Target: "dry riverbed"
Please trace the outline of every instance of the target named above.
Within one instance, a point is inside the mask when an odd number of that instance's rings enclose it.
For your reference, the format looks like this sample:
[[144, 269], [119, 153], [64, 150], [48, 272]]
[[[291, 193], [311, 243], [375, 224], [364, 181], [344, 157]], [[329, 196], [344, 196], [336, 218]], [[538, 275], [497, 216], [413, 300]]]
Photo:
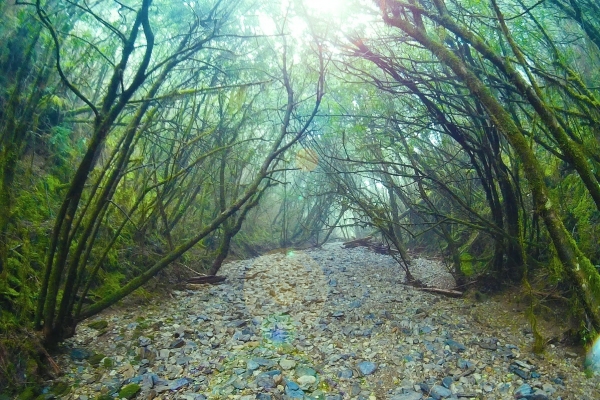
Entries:
[[[76, 335], [64, 343], [59, 361], [66, 374], [60, 379], [66, 392], [58, 397], [83, 400], [116, 398], [163, 399], [284, 399], [303, 398], [337, 400], [346, 399], [390, 399], [399, 400], [477, 398], [484, 399], [600, 399], [600, 378], [584, 374], [582, 356], [557, 344], [550, 346], [541, 357], [531, 352], [533, 336], [523, 315], [503, 302], [491, 298], [479, 303], [469, 298], [454, 299], [424, 292], [402, 284], [405, 275], [391, 257], [373, 253], [363, 248], [343, 249], [340, 243], [331, 243], [320, 249], [270, 254], [253, 259], [227, 263], [219, 273], [229, 278], [223, 285], [197, 286], [156, 297], [148, 304], [132, 308], [110, 310], [79, 327]], [[433, 260], [417, 259], [412, 273], [425, 284], [451, 288], [454, 282], [441, 263]], [[57, 383], [52, 381], [47, 389], [49, 398], [52, 386], [57, 392]]]

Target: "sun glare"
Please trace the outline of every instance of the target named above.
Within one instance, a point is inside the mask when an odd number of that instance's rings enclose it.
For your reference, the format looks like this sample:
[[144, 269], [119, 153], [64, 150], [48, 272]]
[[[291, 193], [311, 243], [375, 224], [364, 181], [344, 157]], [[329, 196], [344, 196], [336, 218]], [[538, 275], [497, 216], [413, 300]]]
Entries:
[[[373, 4], [367, 0], [272, 0], [269, 6], [256, 11], [254, 15], [258, 20], [256, 32], [264, 35], [273, 36], [283, 34], [290, 38], [297, 44], [311, 44], [316, 36], [330, 43], [358, 34], [362, 37], [368, 36], [372, 30], [373, 22], [379, 21], [378, 11], [373, 9]], [[294, 62], [300, 61], [301, 53], [297, 46], [293, 53]], [[335, 52], [334, 47], [329, 50]]]
[[307, 8], [319, 13], [322, 16], [336, 16], [340, 15], [344, 8], [344, 3], [348, 3], [346, 0], [304, 0], [303, 3]]

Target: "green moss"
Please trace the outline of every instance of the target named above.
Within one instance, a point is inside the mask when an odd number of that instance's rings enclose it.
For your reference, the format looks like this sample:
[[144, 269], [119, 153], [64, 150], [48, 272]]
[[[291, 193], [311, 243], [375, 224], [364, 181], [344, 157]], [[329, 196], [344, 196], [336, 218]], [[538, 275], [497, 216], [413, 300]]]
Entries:
[[55, 383], [54, 383], [50, 390], [51, 392], [57, 396], [61, 396], [65, 395], [70, 392], [71, 388], [68, 384], [64, 382], [59, 381]]
[[96, 400], [113, 400], [113, 397], [109, 395], [105, 394], [103, 394], [98, 396], [97, 395]]
[[88, 359], [88, 361], [92, 366], [97, 367], [100, 363], [105, 357], [105, 355], [100, 353], [96, 353], [98, 354], [95, 354]]
[[119, 392], [119, 398], [123, 398], [130, 399], [134, 397], [141, 389], [141, 387], [137, 384], [129, 384], [121, 389]]
[[462, 273], [467, 277], [472, 276], [474, 272], [473, 261], [473, 257], [468, 253], [465, 252], [460, 255], [461, 264], [460, 267]]
[[26, 387], [17, 397], [18, 400], [28, 400], [33, 399], [37, 396], [37, 392], [36, 388], [30, 387]]
[[113, 359], [106, 357], [108, 358], [104, 358], [103, 365], [106, 368], [110, 368], [114, 367], [115, 363]]
[[105, 320], [97, 320], [99, 321], [95, 321], [88, 324], [88, 327], [93, 328], [91, 329], [101, 330], [107, 327], [108, 326], [108, 322]]

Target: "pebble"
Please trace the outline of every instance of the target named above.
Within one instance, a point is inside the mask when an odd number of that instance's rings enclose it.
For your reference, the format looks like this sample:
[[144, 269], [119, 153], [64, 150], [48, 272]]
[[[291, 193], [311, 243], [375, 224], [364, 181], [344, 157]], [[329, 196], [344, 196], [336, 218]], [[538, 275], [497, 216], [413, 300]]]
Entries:
[[[596, 397], [598, 378], [585, 379], [577, 362], [564, 356], [566, 350], [559, 344], [547, 350], [558, 362], [529, 356], [530, 336], [522, 328], [494, 330], [477, 322], [470, 313], [478, 309], [467, 299], [449, 299], [397, 284], [403, 276], [393, 258], [360, 248], [342, 249], [339, 243], [330, 243], [319, 249], [272, 254], [225, 264], [219, 274], [229, 276], [225, 283], [213, 286], [207, 285], [173, 291], [172, 298], [158, 297], [141, 306], [108, 310], [99, 317], [109, 323], [109, 330], [101, 336], [84, 324], [79, 326], [76, 335], [64, 342], [65, 352], [57, 358], [65, 373], [60, 379], [72, 386], [70, 398], [92, 399], [104, 394], [115, 395], [125, 384], [136, 383], [141, 387], [140, 399], [197, 399], [218, 398], [272, 400], [283, 398], [341, 400], [349, 398], [407, 400], [456, 398], [464, 394], [489, 399], [520, 398], [552, 399], [580, 398], [576, 393], [589, 393], [589, 399]], [[416, 257], [411, 273], [426, 284], [450, 289], [455, 284], [442, 263]], [[87, 360], [94, 354], [106, 355], [106, 365], [92, 366]]]

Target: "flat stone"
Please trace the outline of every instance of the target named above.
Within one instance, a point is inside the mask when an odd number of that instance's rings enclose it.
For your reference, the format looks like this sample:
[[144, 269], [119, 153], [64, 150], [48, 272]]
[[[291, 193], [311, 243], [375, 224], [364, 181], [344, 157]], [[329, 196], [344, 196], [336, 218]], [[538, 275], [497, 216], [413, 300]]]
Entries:
[[533, 390], [531, 386], [528, 384], [522, 384], [514, 393], [515, 398], [526, 398], [531, 395], [533, 394]]
[[447, 388], [450, 389], [450, 387], [454, 381], [455, 380], [451, 377], [447, 377], [449, 376], [445, 377], [444, 377], [442, 381], [442, 385]]
[[253, 371], [259, 368], [261, 366], [254, 360], [252, 359], [247, 361], [247, 369], [251, 371]]
[[408, 392], [391, 396], [388, 400], [419, 400], [423, 398], [421, 393], [412, 391]]
[[450, 350], [454, 352], [462, 352], [466, 350], [466, 347], [462, 344], [458, 342], [451, 339], [446, 339], [444, 342], [445, 344], [449, 346]]
[[169, 389], [172, 390], [177, 390], [187, 385], [192, 381], [187, 378], [184, 377], [176, 380], [169, 383]]
[[316, 377], [311, 375], [302, 375], [304, 376], [300, 376], [297, 380], [297, 382], [301, 389], [306, 390], [316, 383]]
[[181, 339], [182, 338], [178, 338], [176, 339], [170, 343], [169, 347], [172, 348], [180, 348], [184, 346], [185, 346], [185, 340]]
[[295, 372], [297, 376], [301, 376], [306, 375], [316, 376], [317, 374], [316, 370], [310, 367], [306, 366], [298, 366], [295, 368]]
[[279, 363], [282, 369], [284, 370], [288, 370], [293, 369], [296, 365], [296, 361], [287, 359], [284, 359], [279, 362]]
[[435, 385], [431, 388], [430, 395], [430, 396], [437, 400], [448, 397], [452, 396], [452, 392], [447, 388], [444, 387], [440, 385]]
[[363, 361], [358, 364], [358, 368], [363, 375], [370, 375], [374, 373], [377, 369], [377, 365], [375, 363], [368, 361]]
[[86, 349], [80, 348], [73, 348], [70, 352], [70, 358], [73, 360], [77, 361], [81, 361], [89, 358], [92, 356], [92, 352]]
[[338, 373], [338, 377], [344, 379], [349, 379], [353, 377], [353, 371], [350, 369], [345, 369], [339, 372]]
[[285, 391], [286, 395], [291, 398], [300, 398], [300, 399], [304, 398], [304, 392], [298, 384], [292, 381], [288, 381], [286, 382]]
[[270, 368], [276, 365], [276, 361], [260, 357], [256, 358], [253, 358], [252, 360], [259, 365], [268, 368]]
[[260, 387], [265, 389], [274, 388], [276, 387], [276, 384], [273, 378], [273, 376], [265, 374], [261, 374], [257, 376], [256, 381], [256, 385]]

